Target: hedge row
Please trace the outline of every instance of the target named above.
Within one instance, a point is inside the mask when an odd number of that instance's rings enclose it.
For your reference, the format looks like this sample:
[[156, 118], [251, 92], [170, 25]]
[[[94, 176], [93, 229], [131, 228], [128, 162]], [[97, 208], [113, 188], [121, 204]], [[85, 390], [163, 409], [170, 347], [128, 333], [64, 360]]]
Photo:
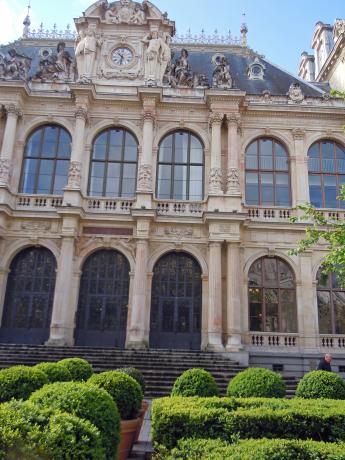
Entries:
[[286, 402], [268, 400], [266, 404], [260, 404], [256, 401], [244, 400], [229, 400], [220, 398], [218, 402], [214, 399], [201, 408], [202, 402], [197, 403], [194, 397], [191, 402], [185, 397], [185, 405], [180, 397], [175, 405], [174, 399], [163, 398], [153, 402], [152, 415], [152, 433], [153, 441], [170, 449], [176, 446], [178, 441], [183, 438], [219, 438], [226, 441], [234, 437], [259, 439], [264, 436], [268, 438], [303, 439], [310, 439], [318, 441], [345, 441], [345, 405], [326, 402], [326, 404], [304, 404], [304, 400], [286, 403], [286, 407], [279, 407]]
[[180, 440], [177, 447], [170, 452], [163, 449], [156, 457], [156, 460], [201, 460], [218, 460], [222, 459], [233, 460], [345, 460], [345, 444], [326, 443], [322, 442], [293, 440], [284, 440], [280, 439], [272, 440], [263, 439], [259, 440], [246, 440], [232, 445], [220, 440], [204, 439], [197, 440], [193, 439]]

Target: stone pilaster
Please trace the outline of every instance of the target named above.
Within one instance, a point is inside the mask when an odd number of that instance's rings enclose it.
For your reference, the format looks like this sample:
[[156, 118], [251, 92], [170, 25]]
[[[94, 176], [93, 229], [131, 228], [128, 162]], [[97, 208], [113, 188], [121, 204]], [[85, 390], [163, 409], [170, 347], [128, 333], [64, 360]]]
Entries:
[[155, 112], [153, 107], [145, 107], [145, 104], [142, 116], [143, 124], [143, 143], [141, 153], [139, 160], [138, 179], [138, 183], [137, 188], [138, 192], [147, 193], [152, 193], [152, 166], [153, 144], [153, 138], [155, 119]]
[[208, 317], [208, 343], [207, 348], [211, 350], [220, 351], [224, 349], [222, 342], [222, 280], [221, 257], [221, 242], [209, 242], [209, 294]]
[[239, 168], [238, 136], [238, 129], [240, 121], [240, 117], [238, 113], [227, 114], [228, 134], [228, 146], [227, 169], [227, 183], [226, 194], [233, 196], [240, 196]]
[[240, 243], [230, 242], [227, 245], [227, 331], [228, 339], [226, 347], [228, 351], [236, 352], [242, 349], [241, 307], [241, 286], [242, 286], [240, 261], [241, 257], [240, 252]]
[[49, 345], [64, 346], [73, 344], [74, 318], [74, 314], [70, 314], [75, 311], [75, 305], [71, 305], [71, 299], [73, 299], [71, 292], [73, 288], [73, 270], [74, 248], [74, 236], [63, 236], [62, 241], [57, 273], [51, 323], [50, 336], [48, 343]]
[[144, 348], [148, 345], [145, 342], [145, 323], [148, 277], [147, 269], [148, 255], [148, 239], [137, 239], [135, 268], [134, 272], [131, 308], [130, 322], [127, 339], [126, 348]]
[[293, 181], [294, 181], [292, 189], [295, 191], [295, 196], [293, 196], [293, 204], [299, 205], [310, 201], [309, 192], [308, 162], [305, 150], [305, 131], [301, 129], [297, 128], [292, 131], [293, 136], [294, 140], [294, 154], [291, 160], [291, 170], [290, 174]]
[[8, 187], [11, 178], [12, 170], [12, 165], [16, 135], [17, 125], [18, 119], [21, 115], [20, 109], [14, 104], [10, 104], [6, 107], [7, 117], [4, 134], [2, 147], [0, 157], [0, 187]]
[[80, 190], [81, 186], [82, 166], [82, 160], [84, 151], [85, 141], [85, 129], [88, 118], [87, 110], [83, 107], [79, 106], [76, 110], [75, 115], [76, 120], [72, 146], [71, 160], [69, 169], [68, 182], [67, 189], [72, 190]]
[[209, 177], [209, 195], [223, 195], [222, 186], [222, 175], [223, 177], [221, 166], [221, 128], [223, 119], [223, 115], [219, 113], [211, 113], [209, 120], [211, 128], [211, 165]]

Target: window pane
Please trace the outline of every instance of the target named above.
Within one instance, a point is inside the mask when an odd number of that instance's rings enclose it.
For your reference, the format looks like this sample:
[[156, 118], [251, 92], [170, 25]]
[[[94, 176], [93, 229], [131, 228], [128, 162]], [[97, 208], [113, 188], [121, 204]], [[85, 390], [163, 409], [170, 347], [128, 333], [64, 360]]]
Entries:
[[170, 199], [171, 197], [171, 166], [169, 165], [161, 165], [159, 166], [158, 175], [158, 181], [157, 192], [158, 198], [163, 199]]
[[250, 331], [262, 331], [262, 293], [261, 289], [249, 289], [249, 302], [250, 324]]
[[127, 161], [131, 161], [136, 162], [137, 160], [137, 153], [138, 149], [136, 144], [135, 146], [130, 146], [126, 145], [125, 147], [124, 160]]
[[188, 157], [188, 141], [189, 137], [188, 133], [176, 133], [175, 136], [175, 163], [187, 163]]
[[289, 168], [288, 163], [288, 156], [285, 150], [281, 145], [276, 142], [274, 143], [275, 153], [275, 169], [278, 170], [288, 171]]
[[261, 204], [266, 205], [274, 205], [274, 195], [273, 178], [273, 174], [271, 173], [261, 173]]
[[246, 169], [258, 169], [258, 151], [257, 153], [258, 146], [258, 142], [256, 141], [249, 145], [249, 146], [246, 151]]
[[324, 183], [325, 203], [325, 207], [328, 208], [337, 208], [337, 193], [336, 180], [336, 176], [324, 176]]
[[259, 203], [258, 182], [258, 173], [248, 173], [247, 171], [246, 176], [246, 203], [250, 205], [258, 205]]
[[97, 139], [94, 144], [93, 153], [93, 159], [101, 160], [105, 160], [106, 156], [107, 138], [108, 137], [107, 133], [102, 133]]
[[190, 162], [196, 164], [203, 164], [203, 148], [201, 143], [195, 136], [191, 136], [190, 140], [191, 144], [190, 158]]
[[26, 148], [25, 155], [31, 157], [38, 157], [40, 153], [41, 145], [41, 140], [43, 133], [43, 129], [40, 129], [34, 133], [30, 138], [26, 146]]
[[337, 172], [340, 173], [345, 173], [345, 153], [344, 149], [337, 145], [336, 148], [337, 167]]
[[319, 323], [319, 334], [331, 334], [332, 332], [331, 314], [330, 297], [330, 293], [326, 291], [318, 291], [317, 294], [318, 301]]
[[281, 316], [281, 332], [290, 333], [297, 332], [297, 316], [294, 290], [280, 290]]
[[264, 258], [263, 262], [263, 283], [265, 287], [277, 287], [278, 285], [277, 261], [277, 259], [275, 258]]
[[322, 158], [322, 171], [326, 173], [333, 172], [335, 172], [334, 148], [334, 143], [326, 142], [322, 142], [321, 144]]
[[160, 162], [164, 162], [171, 163], [172, 161], [172, 147], [173, 135], [170, 135], [164, 139], [160, 146], [159, 159]]
[[178, 165], [174, 167], [174, 185], [173, 198], [179, 200], [183, 200], [187, 199], [186, 191], [187, 179], [187, 166], [184, 166]]
[[55, 157], [56, 155], [57, 149], [58, 137], [59, 129], [56, 127], [50, 126], [52, 127], [45, 127], [44, 132], [42, 151], [42, 157]]
[[105, 164], [103, 163], [94, 163], [96, 162], [92, 163], [92, 168], [90, 180], [90, 187], [89, 194], [92, 196], [102, 196], [103, 192], [104, 172]]
[[24, 193], [35, 193], [34, 184], [35, 186], [36, 173], [36, 169], [38, 165], [38, 160], [30, 159], [26, 159], [24, 165], [21, 192]]
[[273, 146], [272, 141], [268, 139], [261, 139], [260, 142], [260, 168], [263, 169], [273, 169], [273, 151], [272, 153]]
[[288, 174], [287, 174], [280, 173], [276, 174], [276, 203], [274, 203], [278, 206], [289, 206], [290, 204], [289, 189], [289, 179]]
[[262, 286], [262, 264], [261, 259], [260, 259], [252, 265], [252, 266], [249, 273], [249, 286]]
[[189, 199], [192, 200], [202, 200], [203, 198], [203, 183], [202, 179], [203, 171], [203, 167], [201, 166], [191, 166], [190, 169], [190, 174], [189, 195]]
[[317, 275], [318, 287], [329, 287], [329, 282], [330, 278], [328, 273], [324, 273], [321, 267], [318, 271]]
[[292, 271], [288, 265], [284, 262], [280, 260], [278, 261], [279, 277], [279, 287], [284, 288], [290, 288], [294, 287], [294, 279]]
[[60, 158], [70, 158], [71, 148], [71, 139], [69, 135], [64, 129], [60, 129], [59, 143], [57, 152], [57, 156]]
[[135, 194], [136, 184], [136, 180], [134, 179], [123, 179], [122, 186], [122, 191], [121, 196], [123, 197], [130, 198], [134, 196]]
[[63, 189], [67, 184], [68, 179], [68, 175], [69, 161], [58, 160], [56, 163], [55, 179], [54, 184], [54, 188], [53, 193], [58, 195], [63, 194]]
[[41, 160], [37, 187], [37, 193], [48, 194], [52, 193], [51, 189], [52, 177], [54, 165], [54, 161], [52, 160]]
[[345, 292], [334, 292], [333, 295], [333, 299], [335, 322], [335, 333], [338, 334], [345, 334]]
[[278, 291], [273, 289], [265, 289], [264, 294], [266, 313], [266, 317], [265, 332], [279, 332], [278, 305]]
[[310, 199], [311, 203], [314, 207], [321, 208], [323, 207], [322, 193], [321, 190], [321, 176], [317, 175], [309, 175], [309, 183]]

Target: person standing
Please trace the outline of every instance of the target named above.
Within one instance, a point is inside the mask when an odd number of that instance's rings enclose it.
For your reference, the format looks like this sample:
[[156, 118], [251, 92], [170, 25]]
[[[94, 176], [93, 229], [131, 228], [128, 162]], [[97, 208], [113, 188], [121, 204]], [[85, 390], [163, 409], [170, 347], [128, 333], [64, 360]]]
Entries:
[[317, 371], [318, 370], [320, 370], [332, 372], [331, 363], [332, 359], [332, 355], [328, 353], [326, 354], [325, 354], [324, 358], [321, 359], [318, 365]]

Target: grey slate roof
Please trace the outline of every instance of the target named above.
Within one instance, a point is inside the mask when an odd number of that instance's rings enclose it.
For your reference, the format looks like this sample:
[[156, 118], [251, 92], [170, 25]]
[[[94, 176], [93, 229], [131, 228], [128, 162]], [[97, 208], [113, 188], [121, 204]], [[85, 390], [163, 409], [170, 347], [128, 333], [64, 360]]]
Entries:
[[[256, 54], [245, 49], [243, 53], [226, 52], [222, 46], [221, 54], [226, 57], [230, 66], [230, 72], [236, 89], [242, 90], [251, 95], [261, 95], [263, 91], [267, 90], [273, 95], [286, 95], [292, 83], [299, 83], [302, 90], [305, 96], [316, 97], [322, 97], [323, 92], [328, 92], [328, 86], [308, 83], [279, 68], [265, 59], [257, 55], [262, 63], [266, 66], [265, 75], [263, 80], [252, 80], [248, 78], [247, 71], [249, 65], [253, 63]], [[0, 46], [0, 53], [7, 55], [7, 51], [14, 47], [18, 53], [27, 55], [32, 58], [31, 68], [29, 72], [29, 77], [34, 77], [39, 70], [39, 62], [41, 58], [39, 51], [43, 48], [49, 48], [55, 53], [58, 40], [49, 42], [49, 46], [44, 43], [40, 46], [29, 43], [21, 39], [13, 43], [4, 46]], [[214, 49], [212, 50], [195, 50], [193, 46], [185, 45], [189, 53], [189, 63], [194, 73], [207, 75], [209, 82], [212, 83], [212, 75], [214, 68], [211, 60], [215, 53]], [[66, 42], [66, 49], [73, 58], [74, 52], [73, 42]], [[174, 44], [175, 59], [179, 58], [180, 50], [184, 45], [179, 45], [178, 49]], [[56, 41], [55, 47], [50, 45]]]

